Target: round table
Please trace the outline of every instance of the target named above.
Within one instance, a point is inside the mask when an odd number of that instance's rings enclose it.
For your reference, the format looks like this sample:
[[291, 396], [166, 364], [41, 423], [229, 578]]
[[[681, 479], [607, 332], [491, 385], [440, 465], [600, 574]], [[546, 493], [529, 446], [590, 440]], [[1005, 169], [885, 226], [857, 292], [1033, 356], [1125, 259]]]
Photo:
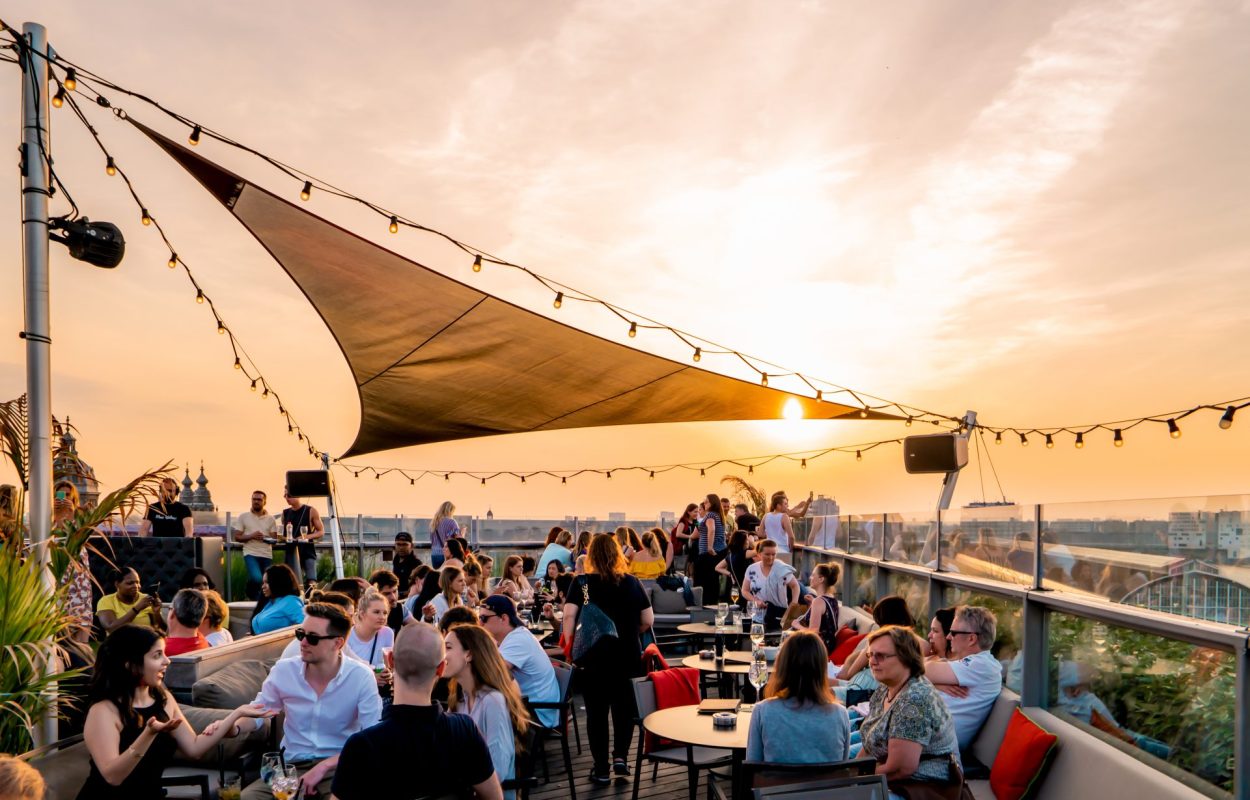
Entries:
[[744, 705], [739, 708], [737, 725], [733, 728], [721, 729], [714, 727], [712, 715], [699, 715], [697, 705], [687, 705], [658, 710], [646, 716], [643, 721], [643, 728], [654, 735], [687, 745], [727, 749], [731, 751], [732, 784], [735, 796], [741, 797], [741, 763], [745, 757], [752, 706]]
[[[703, 622], [691, 622], [678, 625], [677, 630], [684, 633], [701, 636], [712, 636], [716, 635], [717, 631], [715, 624]], [[736, 627], [727, 627], [723, 628], [722, 633], [727, 636], [741, 636], [748, 632], [743, 632], [740, 625]]]
[[[738, 675], [746, 675], [749, 671], [751, 664], [732, 661], [727, 658], [719, 662], [714, 659], [703, 659], [697, 654], [684, 657], [681, 664], [689, 668], [693, 668], [703, 672]], [[734, 651], [726, 651], [727, 654]]]

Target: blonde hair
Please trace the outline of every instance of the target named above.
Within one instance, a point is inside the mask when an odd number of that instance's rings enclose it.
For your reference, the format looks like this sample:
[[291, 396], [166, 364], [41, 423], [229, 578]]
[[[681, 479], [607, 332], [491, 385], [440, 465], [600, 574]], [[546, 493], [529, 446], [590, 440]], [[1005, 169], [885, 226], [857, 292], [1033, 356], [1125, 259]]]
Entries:
[[457, 577], [463, 576], [463, 571], [455, 566], [444, 566], [440, 572], [439, 581], [439, 590], [447, 601], [449, 607], [457, 606], [462, 604], [461, 596], [451, 588]]
[[[470, 656], [468, 663], [479, 692], [487, 687], [501, 693], [504, 697], [511, 721], [517, 749], [523, 749], [524, 735], [530, 724], [529, 714], [524, 705], [517, 685], [493, 638], [480, 625], [460, 624], [449, 629], [447, 635], [456, 637], [459, 644]], [[449, 709], [455, 709], [461, 698], [461, 690], [457, 680], [453, 678], [449, 683]]]
[[642, 549], [642, 544], [636, 532], [631, 527], [625, 526], [621, 526], [615, 529], [615, 538], [622, 550], [627, 546], [632, 548], [636, 551]]
[[211, 629], [216, 630], [221, 629], [224, 622], [228, 615], [228, 607], [222, 597], [217, 591], [209, 589], [203, 591], [207, 603], [206, 618]]
[[0, 754], [0, 798], [7, 800], [44, 800], [47, 789], [42, 775], [28, 763], [8, 754]]
[[663, 555], [659, 542], [655, 533], [651, 531], [647, 531], [642, 536], [641, 543], [646, 551], [654, 558], [661, 558]]
[[434, 516], [431, 521], [431, 531], [437, 531], [439, 525], [443, 519], [454, 516], [455, 506], [451, 501], [444, 501], [438, 508]]
[[554, 543], [567, 549], [572, 549], [574, 542], [574, 536], [570, 531], [562, 529], [555, 537]]
[[389, 601], [379, 590], [371, 586], [363, 592], [356, 606], [355, 615], [356, 619], [362, 620], [368, 611], [370, 606], [374, 602], [381, 602], [385, 604], [389, 610]]

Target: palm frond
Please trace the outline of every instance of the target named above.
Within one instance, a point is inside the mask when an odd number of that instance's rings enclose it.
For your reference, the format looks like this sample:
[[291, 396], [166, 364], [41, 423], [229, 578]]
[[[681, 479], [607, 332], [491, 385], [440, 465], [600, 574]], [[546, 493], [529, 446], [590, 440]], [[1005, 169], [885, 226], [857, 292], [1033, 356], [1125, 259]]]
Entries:
[[23, 490], [28, 487], [28, 477], [27, 466], [29, 462], [29, 451], [27, 439], [28, 406], [26, 395], [0, 404], [0, 454], [9, 460], [17, 473]]
[[739, 476], [730, 474], [722, 477], [720, 482], [722, 486], [728, 485], [730, 489], [729, 497], [750, 506], [753, 514], [762, 518], [767, 510], [767, 502], [765, 490], [750, 483]]

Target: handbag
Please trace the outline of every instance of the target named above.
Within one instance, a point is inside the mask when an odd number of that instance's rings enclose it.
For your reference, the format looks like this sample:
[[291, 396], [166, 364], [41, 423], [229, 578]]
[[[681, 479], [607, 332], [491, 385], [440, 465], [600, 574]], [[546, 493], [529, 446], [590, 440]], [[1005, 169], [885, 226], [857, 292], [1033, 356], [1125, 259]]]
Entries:
[[955, 754], [951, 753], [947, 756], [949, 760], [950, 778], [948, 783], [913, 780], [894, 781], [889, 784], [889, 791], [907, 800], [973, 800], [973, 795], [965, 783], [963, 773]]
[[586, 658], [599, 643], [605, 640], [620, 638], [614, 621], [596, 604], [590, 601], [589, 586], [584, 577], [580, 578], [584, 597], [583, 605], [578, 617], [570, 655], [575, 665], [582, 666]]

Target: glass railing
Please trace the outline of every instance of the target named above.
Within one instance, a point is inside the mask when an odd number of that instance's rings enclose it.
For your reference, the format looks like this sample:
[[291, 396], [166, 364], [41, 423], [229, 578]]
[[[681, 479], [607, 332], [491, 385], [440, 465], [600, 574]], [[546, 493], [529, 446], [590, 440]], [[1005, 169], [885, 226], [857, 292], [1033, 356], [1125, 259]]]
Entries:
[[938, 523], [936, 512], [931, 511], [883, 514], [886, 544], [886, 558], [890, 561], [912, 564], [932, 566], [936, 564], [937, 550]]
[[964, 508], [944, 512], [942, 528], [943, 570], [984, 577], [1027, 586], [1033, 584], [1034, 560], [1033, 534], [1034, 524], [1034, 508], [1014, 505]]

